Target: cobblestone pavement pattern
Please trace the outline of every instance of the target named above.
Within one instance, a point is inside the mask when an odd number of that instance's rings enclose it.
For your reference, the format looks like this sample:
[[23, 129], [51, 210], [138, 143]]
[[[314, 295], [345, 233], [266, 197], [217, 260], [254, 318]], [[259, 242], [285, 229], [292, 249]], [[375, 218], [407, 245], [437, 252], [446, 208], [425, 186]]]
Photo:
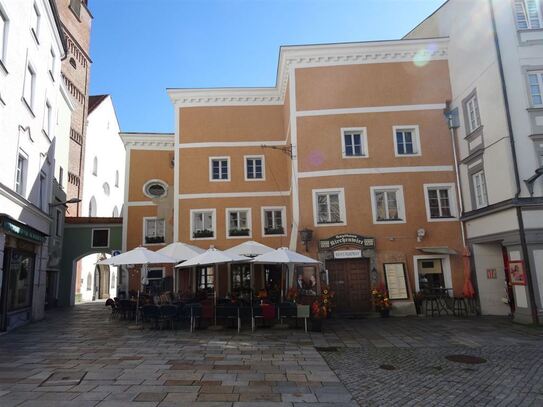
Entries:
[[70, 310], [59, 310], [49, 313], [46, 321], [34, 323], [0, 337], [0, 407], [123, 407], [127, 406], [146, 407], [196, 406], [203, 407], [309, 407], [351, 407], [357, 404], [314, 347], [312, 336], [322, 337], [322, 334], [307, 334], [302, 330], [262, 329], [253, 334], [246, 330], [239, 335], [235, 330], [202, 330], [192, 334], [185, 329], [169, 331], [129, 329], [132, 323], [110, 319], [108, 310], [103, 303], [78, 305]]
[[[233, 330], [204, 330], [191, 334], [185, 330], [165, 331], [131, 329], [131, 323], [111, 319], [102, 302], [77, 306], [72, 309], [50, 312], [46, 321], [35, 323], [0, 337], [0, 407], [20, 406], [25, 407], [168, 407], [172, 406], [229, 407], [255, 406], [324, 407], [377, 406], [543, 406], [543, 329], [513, 325], [506, 319], [482, 318], [471, 320], [403, 318], [327, 321], [325, 332], [306, 334], [300, 330], [262, 329], [253, 334], [246, 330], [239, 335]], [[449, 361], [445, 356], [456, 354], [478, 356], [486, 359], [486, 363], [471, 365]]]
[[[338, 346], [336, 351], [321, 352], [325, 359], [361, 406], [543, 406], [543, 329], [512, 324], [509, 320], [496, 318], [452, 319], [391, 318], [386, 320], [333, 321], [330, 331], [321, 338], [322, 346]], [[468, 364], [449, 361], [446, 356], [459, 354], [481, 357], [487, 361], [479, 364]]]

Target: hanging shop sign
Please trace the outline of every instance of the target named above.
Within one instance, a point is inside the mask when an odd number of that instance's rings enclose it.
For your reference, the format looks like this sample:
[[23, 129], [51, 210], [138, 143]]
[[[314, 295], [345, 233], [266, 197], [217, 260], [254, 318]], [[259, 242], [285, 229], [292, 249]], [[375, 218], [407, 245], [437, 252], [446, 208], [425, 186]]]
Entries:
[[319, 250], [328, 250], [333, 249], [339, 246], [346, 245], [354, 245], [362, 247], [364, 249], [371, 249], [375, 248], [375, 239], [371, 237], [365, 237], [355, 234], [339, 234], [326, 239], [319, 240]]
[[2, 221], [1, 224], [3, 229], [9, 234], [25, 239], [33, 241], [39, 243], [43, 243], [45, 240], [45, 235], [37, 230], [28, 226], [24, 224], [13, 220], [8, 217], [1, 217]]

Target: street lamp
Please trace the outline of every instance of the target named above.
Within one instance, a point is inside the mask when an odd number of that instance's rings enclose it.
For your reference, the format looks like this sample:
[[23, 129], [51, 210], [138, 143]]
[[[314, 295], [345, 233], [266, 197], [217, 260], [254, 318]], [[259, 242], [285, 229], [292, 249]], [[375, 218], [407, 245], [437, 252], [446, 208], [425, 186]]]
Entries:
[[305, 246], [306, 252], [308, 252], [308, 246], [309, 242], [311, 242], [313, 236], [313, 232], [311, 229], [305, 228], [301, 230], [300, 231], [300, 237]]
[[67, 201], [54, 203], [49, 203], [49, 206], [51, 207], [62, 206], [60, 205], [75, 204], [81, 202], [81, 199], [77, 198], [72, 198], [68, 200]]

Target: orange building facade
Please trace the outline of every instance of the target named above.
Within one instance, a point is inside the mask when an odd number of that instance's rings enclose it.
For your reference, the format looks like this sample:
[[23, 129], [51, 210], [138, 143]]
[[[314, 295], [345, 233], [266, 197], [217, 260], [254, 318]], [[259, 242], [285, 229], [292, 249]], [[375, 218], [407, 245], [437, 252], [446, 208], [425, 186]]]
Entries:
[[[123, 247], [127, 250], [142, 245], [156, 250], [175, 240], [207, 248], [211, 245], [224, 250], [247, 240], [254, 240], [274, 248], [286, 246], [323, 261], [323, 269], [315, 278], [328, 281], [336, 296], [338, 312], [357, 313], [372, 310], [371, 288], [387, 287], [397, 313], [414, 313], [413, 295], [427, 285], [449, 288], [451, 292], [461, 293], [463, 284], [461, 231], [452, 144], [444, 113], [450, 93], [446, 40], [404, 40], [364, 43], [282, 47], [280, 54], [277, 84], [274, 88], [208, 89], [169, 89], [168, 93], [175, 107], [176, 129], [174, 134], [122, 134], [127, 152], [127, 178]], [[189, 280], [182, 278], [175, 282], [176, 289], [182, 290]], [[138, 278], [131, 276], [131, 289], [139, 284]]]

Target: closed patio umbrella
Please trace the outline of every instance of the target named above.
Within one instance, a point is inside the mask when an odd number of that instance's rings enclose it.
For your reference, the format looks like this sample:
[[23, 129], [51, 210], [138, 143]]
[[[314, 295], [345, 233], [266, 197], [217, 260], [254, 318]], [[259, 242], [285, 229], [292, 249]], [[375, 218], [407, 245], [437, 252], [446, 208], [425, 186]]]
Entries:
[[465, 246], [463, 253], [464, 278], [463, 295], [467, 298], [473, 298], [475, 295], [475, 291], [471, 279], [471, 254], [469, 249]]
[[[174, 259], [178, 262], [185, 261], [194, 257], [206, 251], [196, 246], [195, 246], [180, 242], [174, 242], [156, 252], [170, 257]], [[174, 269], [174, 292], [178, 292], [177, 273], [178, 270]]]

